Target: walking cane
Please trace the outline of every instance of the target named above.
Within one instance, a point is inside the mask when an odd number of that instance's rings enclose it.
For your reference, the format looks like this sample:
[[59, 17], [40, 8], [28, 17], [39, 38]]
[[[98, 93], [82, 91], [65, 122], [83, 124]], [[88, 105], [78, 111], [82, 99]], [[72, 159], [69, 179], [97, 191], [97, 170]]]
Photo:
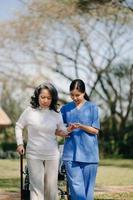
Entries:
[[23, 200], [23, 155], [21, 153], [20, 158], [20, 176], [21, 180], [20, 178], [21, 182], [21, 184], [20, 182], [21, 186], [21, 200]]

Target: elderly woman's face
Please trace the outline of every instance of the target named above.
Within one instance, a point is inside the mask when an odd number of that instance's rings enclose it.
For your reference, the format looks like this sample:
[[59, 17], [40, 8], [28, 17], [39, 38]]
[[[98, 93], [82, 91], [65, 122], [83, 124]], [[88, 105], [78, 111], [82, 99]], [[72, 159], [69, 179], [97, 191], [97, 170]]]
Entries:
[[42, 89], [40, 94], [39, 97], [39, 104], [41, 108], [49, 108], [51, 104], [52, 100], [52, 97], [48, 89]]

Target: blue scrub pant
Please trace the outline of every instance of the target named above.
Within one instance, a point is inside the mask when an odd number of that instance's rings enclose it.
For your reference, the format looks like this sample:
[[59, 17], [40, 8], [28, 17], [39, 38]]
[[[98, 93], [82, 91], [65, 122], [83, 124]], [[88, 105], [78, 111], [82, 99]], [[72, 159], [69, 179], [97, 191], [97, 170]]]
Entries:
[[94, 189], [96, 177], [98, 164], [96, 163], [88, 163], [69, 161], [64, 161], [64, 162], [66, 169], [67, 177], [70, 190], [71, 200], [93, 200], [94, 198]]

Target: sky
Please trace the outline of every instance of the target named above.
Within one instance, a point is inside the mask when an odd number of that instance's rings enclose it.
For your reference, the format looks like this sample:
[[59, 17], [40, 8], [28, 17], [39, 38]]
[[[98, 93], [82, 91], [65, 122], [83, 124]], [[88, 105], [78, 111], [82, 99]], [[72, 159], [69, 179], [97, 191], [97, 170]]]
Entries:
[[15, 18], [15, 13], [21, 11], [23, 7], [23, 3], [22, 5], [21, 1], [17, 0], [0, 0], [0, 22], [8, 21]]

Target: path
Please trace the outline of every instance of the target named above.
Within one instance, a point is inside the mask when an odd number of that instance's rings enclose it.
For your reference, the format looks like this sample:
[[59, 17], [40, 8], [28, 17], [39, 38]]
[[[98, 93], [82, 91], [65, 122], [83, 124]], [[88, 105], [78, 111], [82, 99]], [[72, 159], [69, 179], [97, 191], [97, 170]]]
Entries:
[[0, 192], [0, 200], [20, 200], [20, 195], [18, 193], [8, 192]]
[[[96, 187], [95, 190], [95, 194], [99, 194], [110, 193], [114, 193], [129, 192], [133, 192], [133, 186], [109, 186], [105, 187]], [[19, 193], [7, 192], [2, 192], [1, 190], [0, 195], [0, 200], [20, 200], [20, 196]]]
[[105, 193], [114, 193], [129, 192], [133, 192], [133, 185], [129, 186], [108, 186], [96, 187], [95, 190], [96, 195], [97, 194], [102, 193], [100, 194]]

